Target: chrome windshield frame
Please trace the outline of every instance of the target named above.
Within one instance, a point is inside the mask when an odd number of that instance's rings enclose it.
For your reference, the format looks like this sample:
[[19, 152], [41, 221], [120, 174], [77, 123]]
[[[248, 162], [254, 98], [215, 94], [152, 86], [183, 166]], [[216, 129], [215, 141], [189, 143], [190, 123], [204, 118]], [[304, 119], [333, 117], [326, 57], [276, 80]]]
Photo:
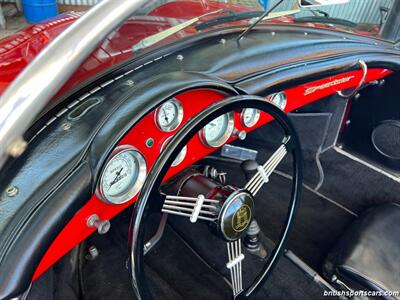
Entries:
[[10, 155], [16, 157], [23, 153], [27, 145], [23, 138], [24, 133], [28, 130], [37, 116], [90, 54], [105, 38], [135, 12], [149, 2], [145, 0], [104, 0], [91, 9], [75, 22], [52, 42], [25, 68], [6, 90], [0, 99], [0, 170]]

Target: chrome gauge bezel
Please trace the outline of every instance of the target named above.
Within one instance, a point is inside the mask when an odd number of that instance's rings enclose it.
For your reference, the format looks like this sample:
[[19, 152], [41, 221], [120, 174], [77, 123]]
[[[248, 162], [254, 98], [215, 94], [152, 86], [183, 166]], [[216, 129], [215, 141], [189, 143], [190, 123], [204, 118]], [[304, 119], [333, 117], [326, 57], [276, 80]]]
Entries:
[[[240, 117], [242, 125], [248, 128], [250, 128], [256, 125], [260, 119], [260, 114], [261, 114], [260, 110], [252, 108], [243, 108], [241, 112]], [[251, 122], [246, 122], [245, 117], [246, 110], [254, 110], [255, 112], [255, 114]]]
[[[273, 104], [279, 108], [283, 111], [286, 108], [287, 104], [287, 97], [286, 93], [282, 91], [282, 92], [277, 93], [270, 96], [269, 101]], [[282, 105], [278, 104], [276, 98], [283, 96], [284, 101], [283, 101]]]
[[[144, 183], [147, 175], [147, 165], [144, 156], [134, 147], [130, 145], [125, 145], [121, 146], [118, 146], [111, 154], [103, 168], [101, 174], [99, 182], [96, 189], [96, 193], [97, 197], [107, 204], [118, 205], [123, 204], [129, 201], [138, 194]], [[106, 173], [107, 169], [113, 161], [115, 159], [121, 154], [126, 152], [129, 152], [132, 157], [137, 160], [139, 167], [137, 177], [135, 183], [131, 185], [132, 186], [121, 195], [117, 196], [106, 196], [106, 193], [104, 191], [104, 177]]]
[[233, 112], [229, 112], [224, 115], [227, 115], [228, 121], [227, 127], [223, 135], [220, 136], [217, 140], [213, 141], [208, 141], [205, 136], [205, 127], [202, 128], [199, 132], [199, 137], [204, 146], [215, 148], [216, 148], [220, 147], [225, 144], [232, 135], [232, 134], [234, 130], [234, 114]]
[[[187, 151], [187, 145], [185, 145], [182, 149], [181, 151], [171, 165], [171, 167], [175, 167], [182, 163], [186, 157]], [[160, 149], [160, 153], [164, 150], [166, 146], [172, 138], [172, 136], [170, 136], [164, 141]]]
[[[154, 116], [154, 120], [157, 127], [159, 129], [164, 132], [171, 132], [178, 128], [181, 123], [183, 119], [184, 113], [183, 108], [181, 104], [177, 99], [173, 98], [161, 104], [156, 110]], [[176, 116], [171, 124], [167, 126], [162, 126], [164, 125], [159, 124], [159, 115], [163, 106], [167, 104], [168, 103], [172, 103], [175, 107], [177, 111], [177, 112]]]

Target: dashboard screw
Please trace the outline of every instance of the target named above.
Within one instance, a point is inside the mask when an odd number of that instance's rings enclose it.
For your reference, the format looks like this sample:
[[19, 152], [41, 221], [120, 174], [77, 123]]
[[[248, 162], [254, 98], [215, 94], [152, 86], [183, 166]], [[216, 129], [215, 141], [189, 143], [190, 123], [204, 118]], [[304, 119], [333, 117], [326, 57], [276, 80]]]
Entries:
[[67, 122], [63, 123], [61, 127], [62, 127], [62, 129], [66, 131], [70, 129], [71, 128], [71, 124], [72, 123]]
[[7, 196], [11, 197], [15, 197], [18, 193], [19, 190], [18, 189], [16, 186], [9, 186], [6, 190], [6, 192]]
[[127, 80], [126, 82], [126, 86], [127, 85], [131, 87], [134, 86], [134, 81], [132, 80]]
[[17, 138], [10, 144], [7, 150], [8, 150], [8, 154], [15, 158], [20, 156], [25, 150], [27, 146], [27, 142], [21, 138]]
[[89, 260], [94, 260], [99, 256], [99, 252], [97, 248], [94, 246], [90, 246], [88, 250], [89, 254], [85, 257]]

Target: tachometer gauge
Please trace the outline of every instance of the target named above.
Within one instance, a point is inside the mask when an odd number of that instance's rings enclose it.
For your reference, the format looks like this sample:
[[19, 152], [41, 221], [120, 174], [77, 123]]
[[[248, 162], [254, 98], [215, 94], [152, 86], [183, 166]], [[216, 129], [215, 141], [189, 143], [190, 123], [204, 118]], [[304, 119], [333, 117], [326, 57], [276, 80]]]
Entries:
[[159, 107], [157, 109], [155, 113], [155, 120], [157, 127], [161, 130], [165, 132], [170, 132], [176, 129], [180, 124], [183, 118], [183, 110], [182, 106], [178, 100], [173, 99], [164, 103]]
[[97, 194], [101, 200], [111, 204], [121, 204], [130, 200], [138, 193], [142, 186], [146, 177], [146, 163], [144, 157], [133, 146], [122, 146], [117, 148], [111, 155], [103, 170], [97, 190]]
[[[171, 166], [174, 167], [178, 165], [185, 159], [187, 152], [187, 146], [185, 145], [177, 156], [173, 162]], [[168, 138], [167, 138], [161, 147], [161, 153], [165, 147], [169, 142], [171, 140], [172, 136]]]
[[223, 145], [229, 138], [231, 136], [234, 129], [234, 121], [233, 112], [231, 112], [220, 116], [209, 123], [201, 130], [199, 134], [201, 140], [206, 146], [213, 147], [219, 147]]
[[252, 108], [246, 108], [242, 110], [241, 115], [241, 121], [243, 125], [249, 128], [254, 126], [255, 125], [256, 125], [260, 118], [260, 110]]
[[284, 110], [287, 104], [287, 98], [285, 93], [284, 92], [280, 92], [278, 93], [272, 96], [272, 97], [270, 101], [282, 110]]

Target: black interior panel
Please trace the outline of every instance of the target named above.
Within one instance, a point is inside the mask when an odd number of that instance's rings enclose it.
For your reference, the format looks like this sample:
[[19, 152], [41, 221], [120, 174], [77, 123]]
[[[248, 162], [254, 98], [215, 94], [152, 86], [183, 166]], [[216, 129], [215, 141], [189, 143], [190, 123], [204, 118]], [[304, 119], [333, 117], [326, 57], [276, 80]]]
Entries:
[[397, 91], [400, 81], [400, 76], [394, 73], [379, 84], [369, 86], [360, 92], [360, 97], [353, 99], [350, 104], [350, 109], [341, 138], [341, 142], [345, 150], [360, 156], [366, 159], [372, 163], [377, 164], [389, 171], [396, 174], [400, 174], [400, 102], [398, 98]]

